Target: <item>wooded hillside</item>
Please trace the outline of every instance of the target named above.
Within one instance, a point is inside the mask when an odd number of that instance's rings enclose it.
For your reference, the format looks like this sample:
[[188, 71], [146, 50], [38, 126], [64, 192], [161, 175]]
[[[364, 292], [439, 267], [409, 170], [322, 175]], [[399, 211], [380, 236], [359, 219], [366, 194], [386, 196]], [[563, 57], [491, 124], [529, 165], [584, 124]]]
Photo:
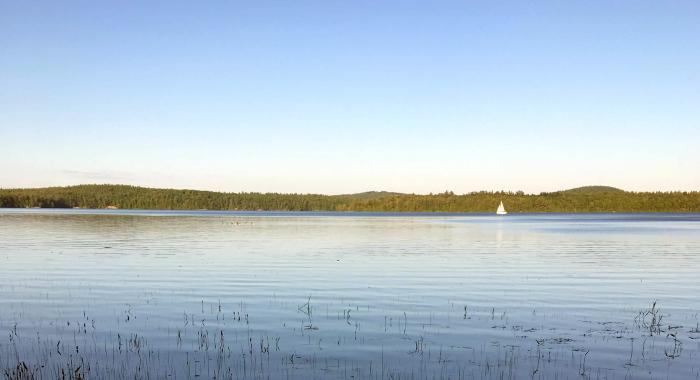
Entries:
[[700, 212], [700, 192], [629, 192], [609, 187], [597, 186], [533, 195], [516, 192], [476, 192], [460, 195], [449, 192], [437, 194], [423, 195], [377, 192], [343, 195], [260, 193], [227, 193], [203, 191], [148, 188], [124, 185], [78, 185], [79, 186], [20, 189], [0, 189], [0, 207], [87, 208], [104, 208], [110, 206], [127, 209], [287, 210], [292, 211], [386, 211], [409, 212], [433, 211], [450, 212], [494, 212], [499, 202], [503, 201], [509, 212]]

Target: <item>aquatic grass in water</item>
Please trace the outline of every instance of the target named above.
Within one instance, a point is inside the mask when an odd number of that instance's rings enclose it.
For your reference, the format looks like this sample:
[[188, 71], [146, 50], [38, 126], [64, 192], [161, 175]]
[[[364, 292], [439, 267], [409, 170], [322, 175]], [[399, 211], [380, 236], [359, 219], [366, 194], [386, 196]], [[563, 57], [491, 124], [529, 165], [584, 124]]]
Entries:
[[239, 216], [167, 216], [75, 215], [69, 213], [48, 215], [0, 214], [0, 338], [0, 375], [9, 378], [273, 378], [464, 379], [499, 378], [698, 378], [700, 346], [696, 270], [700, 261], [698, 220], [647, 220], [643, 215], [618, 221], [614, 216], [528, 216], [500, 219], [485, 217]]

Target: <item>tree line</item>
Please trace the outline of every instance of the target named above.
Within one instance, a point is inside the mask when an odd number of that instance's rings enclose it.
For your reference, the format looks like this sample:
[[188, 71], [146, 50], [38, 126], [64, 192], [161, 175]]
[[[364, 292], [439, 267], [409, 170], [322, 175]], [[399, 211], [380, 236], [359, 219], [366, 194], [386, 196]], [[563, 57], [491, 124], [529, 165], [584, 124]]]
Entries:
[[499, 202], [503, 201], [509, 212], [700, 212], [700, 192], [629, 192], [607, 187], [590, 187], [549, 193], [527, 194], [520, 192], [490, 192], [484, 191], [458, 195], [451, 192], [424, 195], [375, 192], [345, 195], [298, 194], [270, 193], [228, 193], [204, 191], [148, 188], [124, 185], [80, 185], [76, 186], [20, 189], [0, 189], [0, 207], [9, 208], [39, 207], [44, 208], [95, 208], [117, 207], [124, 209], [207, 210], [269, 210], [292, 211], [360, 211], [395, 212], [494, 212]]

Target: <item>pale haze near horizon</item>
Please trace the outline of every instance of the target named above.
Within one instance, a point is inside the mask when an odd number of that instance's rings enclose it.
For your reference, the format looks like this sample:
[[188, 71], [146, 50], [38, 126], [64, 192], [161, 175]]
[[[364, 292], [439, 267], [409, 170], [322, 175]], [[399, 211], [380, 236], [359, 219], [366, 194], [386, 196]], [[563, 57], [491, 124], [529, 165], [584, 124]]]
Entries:
[[459, 193], [480, 190], [554, 191], [584, 185], [608, 185], [636, 191], [700, 189], [700, 2], [505, 2], [190, 2], [0, 2], [0, 188], [105, 183], [228, 191], [296, 192], [333, 194], [377, 190], [425, 193], [449, 190]]

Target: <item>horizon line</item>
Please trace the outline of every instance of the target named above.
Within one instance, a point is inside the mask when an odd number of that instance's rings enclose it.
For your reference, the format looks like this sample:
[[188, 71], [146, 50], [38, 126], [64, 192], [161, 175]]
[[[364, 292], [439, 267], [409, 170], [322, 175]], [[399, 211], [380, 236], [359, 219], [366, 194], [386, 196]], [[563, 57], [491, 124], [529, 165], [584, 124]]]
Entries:
[[458, 193], [448, 189], [443, 192], [434, 192], [426, 193], [406, 192], [386, 190], [368, 190], [357, 192], [332, 193], [298, 192], [242, 191], [233, 191], [169, 187], [159, 187], [129, 184], [127, 183], [80, 183], [72, 185], [34, 186], [24, 187], [0, 187], [0, 190], [33, 190], [55, 188], [66, 188], [84, 186], [120, 186], [158, 190], [192, 191], [203, 192], [209, 192], [227, 194], [239, 194], [243, 193], [254, 194], [278, 194], [301, 195], [342, 196], [349, 196], [368, 193], [386, 193], [394, 195], [413, 195], [424, 196], [446, 194], [458, 196], [479, 193], [500, 193], [520, 195], [536, 195], [561, 192], [579, 189], [590, 188], [605, 188], [612, 191], [621, 191], [627, 193], [687, 193], [698, 192], [699, 190], [662, 190], [640, 191], [630, 191], [616, 187], [605, 185], [587, 185], [551, 191], [531, 192], [526, 192], [522, 190], [478, 190], [461, 193]]

